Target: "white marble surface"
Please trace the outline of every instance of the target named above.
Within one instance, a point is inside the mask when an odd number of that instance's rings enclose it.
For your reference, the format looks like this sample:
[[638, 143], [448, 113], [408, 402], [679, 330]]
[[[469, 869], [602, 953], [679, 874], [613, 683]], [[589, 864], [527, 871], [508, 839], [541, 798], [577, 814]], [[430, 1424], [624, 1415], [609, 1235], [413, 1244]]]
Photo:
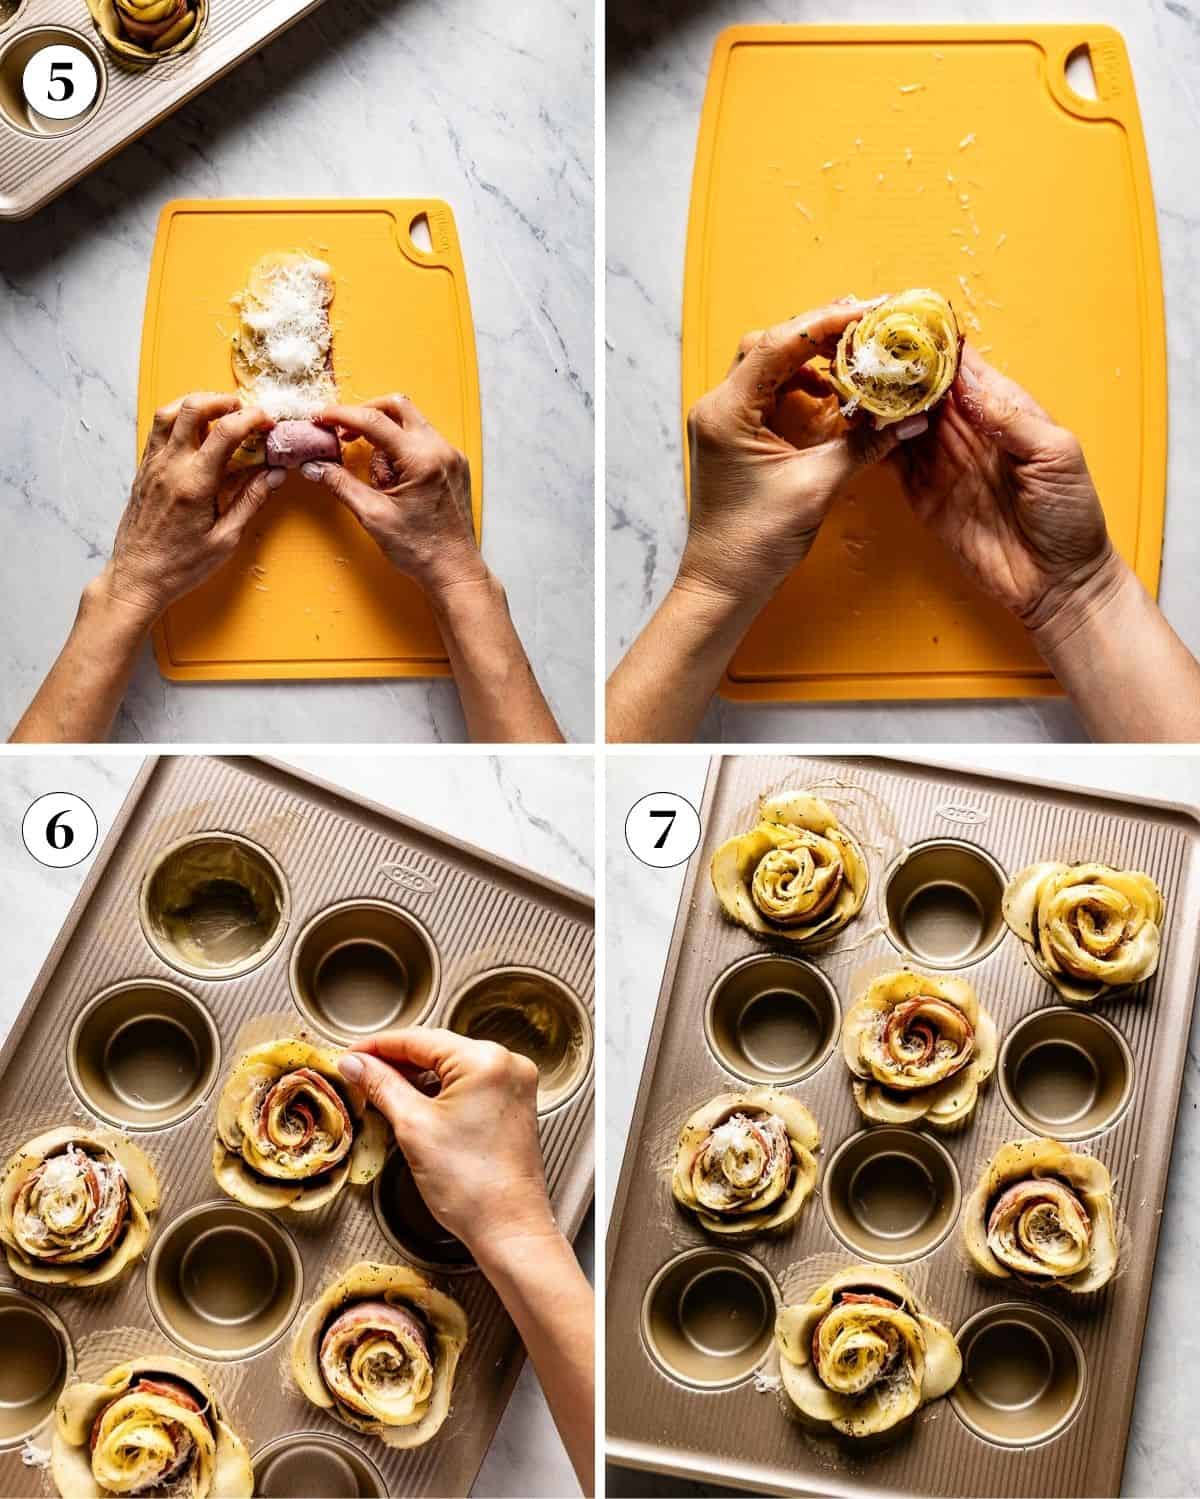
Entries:
[[[593, 886], [593, 774], [590, 756], [484, 758], [443, 754], [437, 757], [286, 756], [295, 765], [454, 835], [473, 839], [489, 850], [589, 894]], [[101, 842], [142, 761], [140, 754], [124, 753], [98, 757], [0, 756], [0, 905], [5, 913], [6, 982], [0, 1001], [0, 1039], [2, 1043], [89, 869], [91, 860], [59, 872], [37, 864], [22, 846], [19, 822], [30, 801], [51, 790], [70, 790], [85, 798], [98, 815]], [[525, 1366], [472, 1492], [478, 1496], [561, 1496], [579, 1492], [532, 1368]], [[593, 1270], [593, 1225], [590, 1213], [575, 1244], [589, 1278]]]
[[[610, 670], [626, 649], [673, 578], [685, 531], [680, 441], [679, 346], [685, 235], [697, 128], [713, 41], [720, 29], [732, 23], [1002, 22], [1082, 20], [1115, 24], [1123, 32], [1131, 57], [1148, 147], [1157, 210], [1169, 331], [1170, 436], [1167, 523], [1160, 597], [1167, 614], [1193, 650], [1200, 650], [1200, 598], [1193, 584], [1200, 557], [1200, 530], [1194, 524], [1195, 475], [1200, 462], [1200, 434], [1193, 419], [1200, 396], [1194, 352], [1200, 331], [1200, 220], [1193, 145], [1200, 122], [1200, 5], [1194, 0], [912, 0], [901, 8], [884, 0], [609, 0], [607, 115], [607, 644]], [[831, 742], [1019, 742], [1085, 739], [1079, 719], [1065, 702], [1031, 700], [934, 704], [740, 705], [714, 702], [697, 735], [700, 742], [785, 742], [799, 738]]]
[[[81, 588], [107, 556], [132, 473], [138, 353], [149, 256], [160, 206], [175, 196], [438, 196], [452, 204], [463, 246], [478, 343], [484, 427], [485, 555], [505, 585], [517, 626], [553, 707], [569, 737], [591, 739], [593, 721], [591, 600], [593, 564], [593, 16], [582, 0], [529, 0], [518, 6], [486, 6], [478, 0], [337, 0], [322, 7], [26, 223], [0, 225], [0, 501], [6, 540], [0, 564], [0, 626], [8, 659], [0, 686], [0, 723], [8, 733], [48, 667], [70, 624]], [[213, 743], [456, 741], [465, 737], [457, 696], [450, 681], [182, 685], [166, 683], [146, 652], [115, 732], [120, 741]]]
[[[686, 866], [659, 872], [640, 863], [628, 852], [622, 832], [627, 811], [642, 795], [671, 789], [699, 805], [708, 763], [707, 756], [610, 757], [606, 773], [606, 922], [622, 941], [606, 944], [606, 1086], [604, 1223], [608, 1222]], [[1200, 1493], [1200, 1433], [1195, 1418], [1194, 1382], [1187, 1373], [1200, 1361], [1200, 1333], [1192, 1316], [1200, 1237], [1200, 1014], [1198, 1006], [1189, 1046], [1122, 1493], [1144, 1499]], [[1200, 806], [1200, 756], [1104, 755], [1065, 748], [1059, 751], [963, 750], [914, 757]], [[610, 1470], [610, 1495], [699, 1495], [725, 1491], [616, 1468]]]

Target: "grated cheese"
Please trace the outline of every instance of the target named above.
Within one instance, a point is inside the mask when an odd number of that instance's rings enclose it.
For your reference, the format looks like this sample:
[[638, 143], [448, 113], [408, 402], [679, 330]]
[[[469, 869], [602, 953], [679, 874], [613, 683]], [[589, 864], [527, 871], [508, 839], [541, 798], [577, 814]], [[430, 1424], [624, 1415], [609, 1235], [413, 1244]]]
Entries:
[[333, 296], [330, 266], [305, 254], [261, 261], [252, 274], [250, 287], [233, 300], [240, 313], [240, 326], [234, 337], [235, 365], [245, 398], [259, 405], [276, 420], [310, 418], [336, 397], [336, 388], [330, 368], [332, 337], [328, 308]]

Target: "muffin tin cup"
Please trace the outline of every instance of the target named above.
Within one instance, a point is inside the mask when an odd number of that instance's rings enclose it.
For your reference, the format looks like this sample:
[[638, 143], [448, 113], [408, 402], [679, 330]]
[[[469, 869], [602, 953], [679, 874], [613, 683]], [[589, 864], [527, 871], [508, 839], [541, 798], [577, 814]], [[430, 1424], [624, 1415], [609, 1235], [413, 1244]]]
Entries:
[[225, 1200], [203, 1203], [173, 1218], [157, 1237], [147, 1265], [146, 1286], [150, 1308], [163, 1331], [188, 1353], [215, 1360], [243, 1359], [267, 1349], [290, 1328], [303, 1298], [303, 1267], [295, 1241], [276, 1216]]
[[284, 873], [272, 855], [250, 839], [233, 833], [206, 831], [181, 839], [160, 853], [142, 882], [139, 906], [143, 934], [158, 956], [171, 967], [198, 979], [222, 979], [242, 976], [267, 961], [283, 939], [290, 919], [290, 897]]
[[936, 838], [919, 842], [907, 849], [886, 873], [882, 907], [889, 939], [914, 965], [942, 970], [959, 969], [978, 962], [996, 947], [1006, 930], [1001, 907], [1007, 877], [997, 861], [978, 846], [956, 839]]
[[55, 1311], [22, 1290], [0, 1286], [0, 1411], [0, 1451], [22, 1445], [51, 1420], [59, 1394], [74, 1371], [74, 1350], [66, 1327]]
[[379, 1229], [388, 1241], [400, 1254], [424, 1268], [441, 1274], [461, 1274], [475, 1269], [475, 1262], [470, 1252], [460, 1240], [443, 1228], [427, 1207], [402, 1152], [394, 1150], [372, 1187], [372, 1203]]
[[440, 959], [428, 931], [412, 914], [383, 900], [345, 900], [315, 915], [300, 933], [292, 950], [289, 975], [294, 1001], [309, 1021], [321, 1031], [345, 1042], [388, 1028], [417, 1024], [429, 1014], [440, 985]]
[[81, 1103], [99, 1117], [128, 1130], [163, 1129], [177, 1123], [201, 1106], [213, 1087], [220, 1068], [220, 1036], [208, 1009], [181, 987], [159, 980], [134, 980], [105, 989], [87, 1004], [74, 1021], [67, 1042], [68, 1075]]
[[1120, 1120], [1132, 1094], [1135, 1064], [1128, 1043], [1107, 1019], [1087, 1011], [1056, 1007], [1025, 1016], [1006, 1036], [999, 1055], [997, 1073], [1002, 1096], [1012, 1114], [1030, 1131], [1068, 1142], [1081, 1140], [1110, 1128]]
[[928, 1135], [914, 1129], [886, 1126], [865, 1131], [844, 1141], [831, 1156], [822, 1179], [821, 1196], [829, 1228], [852, 1253], [877, 1263], [897, 1264], [923, 1257], [939, 1245], [955, 1228], [961, 1205], [961, 1188], [955, 1164], [945, 1148]]
[[[79, 131], [96, 117], [104, 102], [109, 79], [99, 48], [83, 33], [70, 27], [58, 25], [18, 26], [23, 13], [20, 7], [5, 18], [5, 6], [0, 2], [0, 120], [23, 135], [53, 139]], [[50, 45], [68, 45], [85, 54], [96, 70], [97, 84], [94, 98], [83, 113], [73, 118], [57, 120], [40, 113], [26, 99], [21, 80], [26, 66], [37, 52]]]
[[949, 1398], [954, 1411], [969, 1429], [989, 1443], [1023, 1449], [1052, 1439], [1063, 1432], [1080, 1409], [1087, 1387], [1086, 1361], [1079, 1340], [1063, 1321], [1045, 1309], [1029, 1303], [1013, 1302], [990, 1307], [974, 1315], [956, 1335], [963, 1361], [963, 1374]]
[[709, 1047], [720, 1064], [736, 1076], [750, 1082], [786, 1086], [801, 1081], [821, 1067], [837, 1043], [842, 1018], [837, 994], [829, 980], [810, 961], [766, 952], [748, 956], [724, 971], [712, 986], [704, 1009], [704, 1028]]
[[471, 979], [449, 1004], [445, 1024], [451, 1029], [475, 1039], [493, 1041], [532, 1060], [538, 1067], [537, 1113], [546, 1114], [566, 1104], [583, 1085], [591, 1070], [594, 1046], [592, 1018], [576, 994], [561, 981], [538, 968], [514, 965], [492, 969]]
[[759, 1261], [743, 1252], [714, 1247], [688, 1250], [663, 1266], [651, 1282], [643, 1301], [641, 1323], [643, 1343], [660, 1370], [675, 1382], [698, 1390], [724, 1389], [748, 1379], [763, 1362], [772, 1347], [779, 1294], [772, 1279]]
[[254, 1492], [258, 1499], [291, 1499], [302, 1492], [308, 1499], [386, 1499], [388, 1492], [384, 1479], [369, 1457], [347, 1440], [325, 1432], [301, 1431], [278, 1437], [255, 1452], [252, 1459], [255, 1481]]

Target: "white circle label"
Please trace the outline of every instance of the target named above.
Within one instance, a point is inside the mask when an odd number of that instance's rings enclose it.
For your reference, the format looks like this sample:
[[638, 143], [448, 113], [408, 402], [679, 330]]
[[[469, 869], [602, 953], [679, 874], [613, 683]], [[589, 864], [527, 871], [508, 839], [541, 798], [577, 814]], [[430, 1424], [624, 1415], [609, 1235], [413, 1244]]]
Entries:
[[78, 864], [92, 852], [98, 839], [98, 821], [91, 807], [83, 798], [69, 792], [53, 792], [37, 798], [24, 813], [21, 829], [23, 842], [32, 856], [45, 866], [64, 868]]
[[25, 98], [30, 107], [45, 118], [56, 120], [68, 120], [83, 115], [95, 100], [100, 81], [98, 71], [91, 57], [80, 48], [68, 44], [56, 43], [42, 48], [29, 59], [22, 74], [22, 87]]
[[642, 862], [653, 867], [668, 868], [684, 863], [697, 848], [701, 835], [701, 822], [696, 809], [683, 797], [671, 792], [658, 792], [645, 796], [635, 803], [627, 815], [625, 826], [626, 841], [632, 853]]

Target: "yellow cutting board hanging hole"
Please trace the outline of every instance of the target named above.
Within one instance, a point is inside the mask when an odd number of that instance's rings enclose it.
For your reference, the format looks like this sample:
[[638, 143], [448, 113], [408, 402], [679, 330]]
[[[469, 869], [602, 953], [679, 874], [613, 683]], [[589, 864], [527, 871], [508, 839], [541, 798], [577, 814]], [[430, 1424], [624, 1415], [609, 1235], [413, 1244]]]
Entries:
[[[451, 209], [439, 200], [181, 200], [167, 204], [160, 219], [149, 281], [140, 365], [137, 451], [141, 452], [156, 408], [189, 391], [234, 391], [229, 344], [238, 317], [232, 303], [259, 257], [271, 251], [303, 250], [329, 262], [337, 286], [332, 309], [335, 372], [342, 402], [353, 403], [398, 391], [409, 395], [426, 416], [470, 460], [476, 534], [481, 528], [482, 450], [477, 362], [465, 273]], [[293, 473], [250, 524], [235, 557], [211, 580], [172, 607], [154, 632], [157, 659], [164, 675], [175, 680], [249, 680], [447, 675], [449, 663], [431, 612], [418, 587], [395, 570], [349, 513], [323, 490]], [[369, 450], [360, 442], [347, 450], [347, 463], [365, 479]]]
[[[1166, 379], [1161, 274], [1151, 186], [1133, 81], [1122, 38], [1109, 27], [1071, 25], [1035, 27], [736, 27], [716, 43], [701, 120], [687, 244], [682, 354], [684, 411], [725, 376], [742, 334], [850, 293], [865, 297], [922, 285], [950, 297], [969, 340], [1081, 439], [1117, 548], [1152, 592], [1157, 588], [1163, 521], [1166, 454]], [[972, 586], [936, 540], [912, 518], [893, 474], [881, 467], [856, 480], [834, 507], [810, 556], [763, 611], [733, 658], [722, 692], [731, 698], [764, 700], [999, 697], [1052, 694], [1058, 690], [1017, 623]]]

